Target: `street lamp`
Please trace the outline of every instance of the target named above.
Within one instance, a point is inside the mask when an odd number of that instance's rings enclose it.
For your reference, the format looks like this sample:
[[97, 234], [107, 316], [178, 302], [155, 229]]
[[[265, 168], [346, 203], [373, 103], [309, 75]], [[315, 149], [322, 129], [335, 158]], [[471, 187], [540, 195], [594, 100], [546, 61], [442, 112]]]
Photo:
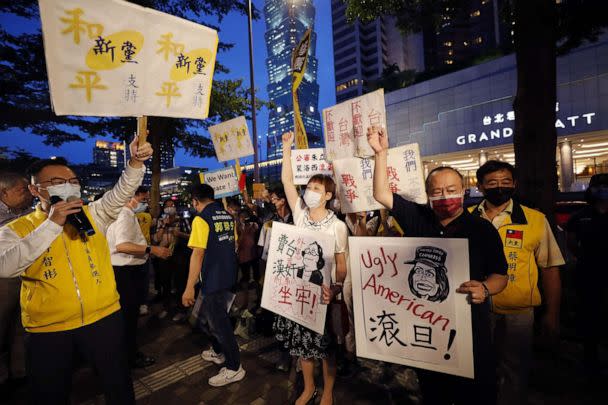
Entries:
[[248, 23], [249, 45], [250, 82], [252, 118], [252, 131], [254, 155], [254, 181], [259, 183], [259, 169], [258, 142], [257, 133], [256, 110], [255, 91], [254, 78], [253, 45], [252, 22], [252, 0], [248, 0]]

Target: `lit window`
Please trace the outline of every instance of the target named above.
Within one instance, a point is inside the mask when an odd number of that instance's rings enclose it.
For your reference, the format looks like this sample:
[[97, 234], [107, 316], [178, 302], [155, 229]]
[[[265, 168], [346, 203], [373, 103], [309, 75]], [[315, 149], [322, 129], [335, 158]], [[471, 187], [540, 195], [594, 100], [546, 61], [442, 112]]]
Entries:
[[446, 61], [445, 59], [445, 64], [451, 65], [452, 63], [453, 65], [453, 60], [449, 59], [447, 59]]
[[474, 39], [474, 43], [479, 44], [480, 44], [484, 41], [483, 40], [481, 36], [479, 36]]
[[468, 41], [464, 41], [463, 44], [466, 48], [469, 44]]
[[446, 41], [445, 43], [444, 41], [444, 46], [449, 47], [453, 46], [452, 45], [452, 42], [450, 41]]
[[451, 48], [449, 51], [448, 49], [448, 55], [451, 56], [452, 56], [454, 52], [453, 51]]
[[480, 10], [476, 10], [471, 13], [470, 14], [471, 17], [476, 17], [480, 16]]

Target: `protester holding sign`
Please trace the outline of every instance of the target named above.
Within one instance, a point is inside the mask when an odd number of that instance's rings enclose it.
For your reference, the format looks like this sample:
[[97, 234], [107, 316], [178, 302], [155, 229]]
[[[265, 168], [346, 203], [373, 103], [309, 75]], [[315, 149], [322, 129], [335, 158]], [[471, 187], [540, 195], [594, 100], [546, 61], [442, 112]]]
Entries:
[[[290, 132], [283, 134], [283, 147], [282, 180], [288, 203], [293, 213], [294, 223], [298, 227], [331, 234], [335, 239], [335, 263], [331, 273], [332, 282], [330, 287], [323, 285], [323, 302], [327, 304], [332, 302], [341, 289], [347, 274], [346, 260], [348, 227], [328, 208], [335, 195], [335, 184], [331, 177], [323, 175], [316, 175], [309, 179], [304, 196], [300, 197], [294, 184], [291, 163], [291, 150], [294, 139], [294, 133]], [[276, 327], [277, 339], [283, 342], [289, 348], [292, 355], [300, 357], [304, 381], [304, 390], [297, 399], [296, 404], [301, 405], [308, 403], [317, 393], [314, 381], [314, 359], [322, 359], [323, 367], [324, 388], [321, 400], [322, 405], [333, 405], [333, 388], [336, 376], [335, 353], [330, 349], [332, 338], [326, 325], [325, 333], [321, 335], [294, 322], [281, 318]]]
[[499, 234], [489, 222], [474, 216], [463, 209], [464, 185], [462, 175], [451, 167], [440, 167], [430, 172], [426, 180], [426, 191], [430, 201], [430, 205], [417, 204], [406, 200], [397, 194], [391, 193], [387, 176], [387, 161], [388, 141], [384, 129], [372, 126], [367, 131], [368, 142], [375, 152], [374, 191], [374, 198], [391, 211], [407, 237], [428, 237], [463, 238], [468, 240], [471, 280], [461, 284], [456, 292], [469, 295], [471, 304], [475, 379], [469, 380], [464, 378], [420, 370], [419, 375], [425, 403], [436, 404], [493, 404], [496, 400], [496, 374], [490, 332], [490, 306], [487, 298], [502, 291], [507, 283], [506, 273], [507, 267]]

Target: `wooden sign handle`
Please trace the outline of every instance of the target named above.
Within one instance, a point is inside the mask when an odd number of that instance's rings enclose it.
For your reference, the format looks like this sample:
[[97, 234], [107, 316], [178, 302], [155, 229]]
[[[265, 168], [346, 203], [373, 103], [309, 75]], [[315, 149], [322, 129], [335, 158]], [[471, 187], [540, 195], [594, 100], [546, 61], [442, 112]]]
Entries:
[[137, 128], [138, 142], [139, 146], [141, 146], [147, 142], [147, 116], [143, 115], [145, 116], [137, 117]]

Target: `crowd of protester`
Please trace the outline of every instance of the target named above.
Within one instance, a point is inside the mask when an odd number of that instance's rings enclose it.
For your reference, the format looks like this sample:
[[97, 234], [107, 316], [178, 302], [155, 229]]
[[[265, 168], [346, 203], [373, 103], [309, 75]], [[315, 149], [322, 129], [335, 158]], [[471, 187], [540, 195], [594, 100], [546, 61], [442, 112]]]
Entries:
[[[296, 367], [302, 382], [294, 396], [296, 404], [334, 404], [333, 389], [337, 375], [351, 375], [359, 368], [355, 348], [352, 285], [348, 265], [348, 236], [462, 238], [468, 240], [471, 278], [455, 291], [470, 296], [475, 376], [474, 380], [423, 370], [416, 370], [425, 404], [526, 404], [536, 322], [546, 336], [555, 340], [559, 337], [561, 290], [560, 269], [565, 263], [548, 220], [541, 212], [520, 204], [516, 196], [517, 172], [508, 162], [488, 161], [477, 170], [478, 187], [485, 199], [469, 208], [464, 206], [465, 185], [462, 174], [450, 166], [433, 169], [425, 179], [429, 204], [415, 204], [390, 191], [386, 175], [388, 141], [383, 128], [369, 127], [366, 137], [375, 153], [373, 197], [387, 209], [343, 215], [336, 197], [336, 185], [331, 176], [313, 175], [301, 191], [294, 184], [290, 165], [293, 133], [283, 134], [282, 185], [268, 190], [254, 202], [245, 189], [240, 196], [221, 201], [214, 198], [214, 190], [206, 184], [193, 185], [188, 203], [169, 198], [162, 202], [158, 216], [149, 210], [150, 191], [142, 186], [144, 161], [152, 155], [150, 144], [130, 144], [131, 158], [115, 187], [83, 206], [78, 179], [66, 162], [60, 159], [38, 161], [28, 173], [1, 173], [0, 187], [0, 350], [6, 370], [3, 388], [29, 383], [30, 403], [63, 404], [69, 401], [74, 358], [79, 355], [94, 367], [108, 404], [134, 404], [130, 369], [147, 367], [155, 363], [154, 353], [142, 353], [137, 346], [138, 316], [153, 316], [171, 322], [188, 322], [208, 335], [212, 347], [202, 350], [201, 358], [222, 367], [207, 382], [217, 388], [246, 378], [235, 335], [250, 339], [261, 334], [275, 336], [281, 355], [275, 367], [284, 372]], [[336, 243], [330, 282], [322, 284], [322, 303], [329, 306], [325, 331], [321, 334], [261, 308], [262, 288], [274, 222], [330, 234]], [[587, 206], [567, 223], [568, 246], [577, 259], [575, 276], [579, 315], [584, 331], [584, 365], [589, 377], [597, 377], [601, 370], [598, 353], [603, 332], [589, 308], [604, 310], [608, 280], [601, 255], [608, 242], [608, 174], [593, 175], [586, 194]], [[84, 235], [70, 221], [70, 216], [82, 211], [91, 223], [93, 233]], [[518, 247], [505, 242], [513, 225], [526, 236]], [[321, 365], [322, 389], [316, 385], [315, 365]]]

